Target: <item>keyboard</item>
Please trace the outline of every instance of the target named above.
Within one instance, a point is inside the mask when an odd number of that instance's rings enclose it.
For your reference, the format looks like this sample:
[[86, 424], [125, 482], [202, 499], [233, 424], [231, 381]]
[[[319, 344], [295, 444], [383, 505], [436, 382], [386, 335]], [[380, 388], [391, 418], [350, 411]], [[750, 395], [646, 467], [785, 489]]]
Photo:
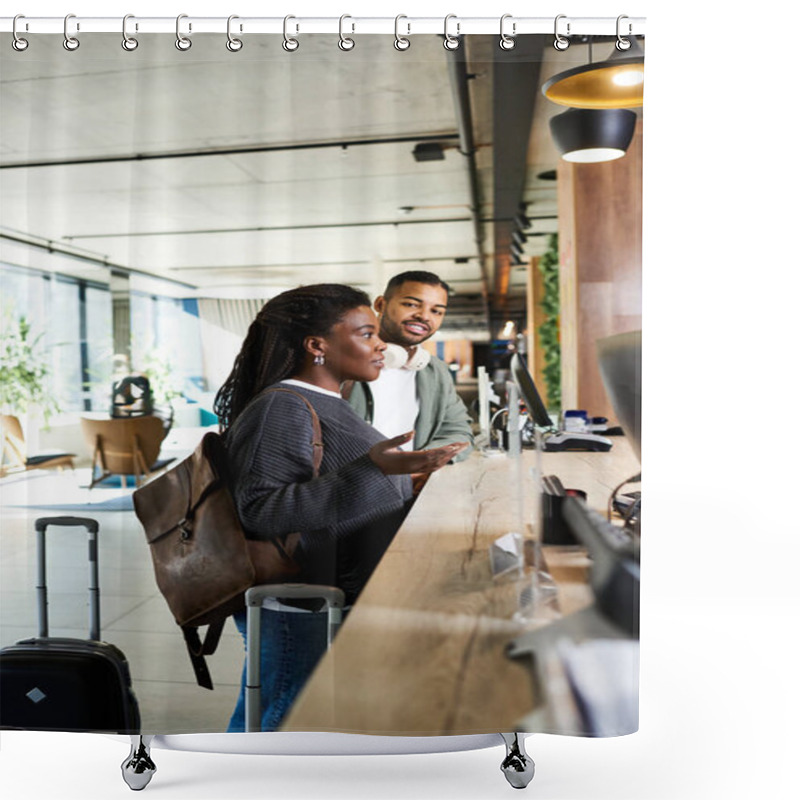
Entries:
[[564, 506], [565, 517], [576, 538], [589, 550], [591, 556], [596, 560], [609, 557], [638, 559], [639, 551], [639, 539], [627, 529], [608, 521], [602, 514], [590, 508], [583, 502], [574, 498], [568, 498]]
[[638, 605], [640, 572], [639, 563], [640, 539], [629, 530], [614, 524], [576, 498], [569, 497], [564, 500], [564, 518], [577, 539], [587, 548], [592, 562], [590, 580], [598, 610], [632, 636], [638, 636]]

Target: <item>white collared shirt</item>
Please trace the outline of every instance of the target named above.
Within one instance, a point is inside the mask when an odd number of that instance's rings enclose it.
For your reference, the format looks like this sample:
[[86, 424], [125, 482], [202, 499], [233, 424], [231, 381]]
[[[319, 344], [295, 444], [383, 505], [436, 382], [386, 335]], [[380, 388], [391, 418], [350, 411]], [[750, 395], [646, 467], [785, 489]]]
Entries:
[[341, 398], [341, 393], [326, 389], [307, 382], [295, 379], [284, 379], [279, 383], [287, 385], [296, 386], [331, 396]]
[[[368, 384], [373, 398], [373, 427], [388, 438], [413, 430], [419, 411], [419, 403], [416, 393], [416, 381], [417, 371], [400, 368], [391, 368], [385, 367], [377, 379]], [[401, 449], [413, 451], [413, 440], [403, 445]]]

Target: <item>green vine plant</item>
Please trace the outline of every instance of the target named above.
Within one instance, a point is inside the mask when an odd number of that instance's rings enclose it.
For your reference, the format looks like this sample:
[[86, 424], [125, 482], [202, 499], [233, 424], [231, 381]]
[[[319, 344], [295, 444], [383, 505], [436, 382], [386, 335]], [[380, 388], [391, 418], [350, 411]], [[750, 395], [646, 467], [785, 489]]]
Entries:
[[50, 381], [51, 373], [49, 360], [41, 341], [43, 333], [32, 337], [30, 324], [25, 316], [16, 317], [10, 309], [5, 309], [2, 320], [2, 344], [0, 348], [0, 408], [6, 413], [20, 417], [26, 414], [30, 406], [40, 409], [47, 426], [52, 415], [60, 413], [61, 409], [51, 390]]
[[540, 304], [545, 316], [544, 322], [538, 327], [539, 340], [543, 351], [545, 365], [542, 372], [546, 387], [549, 408], [553, 411], [559, 411], [561, 407], [561, 357], [559, 323], [560, 306], [559, 291], [559, 275], [558, 234], [551, 234], [548, 240], [548, 249], [541, 257], [538, 265], [544, 280], [544, 295]]

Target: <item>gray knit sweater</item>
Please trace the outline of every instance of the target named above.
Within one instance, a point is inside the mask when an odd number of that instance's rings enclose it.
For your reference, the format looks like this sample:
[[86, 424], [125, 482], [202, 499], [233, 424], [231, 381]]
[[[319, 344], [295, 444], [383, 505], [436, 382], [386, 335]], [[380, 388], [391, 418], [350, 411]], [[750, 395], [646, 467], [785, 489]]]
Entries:
[[393, 537], [410, 505], [412, 494], [410, 476], [384, 475], [367, 454], [371, 446], [385, 437], [358, 417], [346, 401], [301, 387], [286, 386], [308, 398], [320, 418], [324, 450], [318, 478], [313, 478], [311, 416], [305, 404], [297, 397], [281, 392], [263, 393], [252, 400], [226, 435], [234, 499], [247, 537], [262, 540], [297, 531], [301, 531], [301, 559], [305, 566], [302, 581], [339, 585], [353, 602]]

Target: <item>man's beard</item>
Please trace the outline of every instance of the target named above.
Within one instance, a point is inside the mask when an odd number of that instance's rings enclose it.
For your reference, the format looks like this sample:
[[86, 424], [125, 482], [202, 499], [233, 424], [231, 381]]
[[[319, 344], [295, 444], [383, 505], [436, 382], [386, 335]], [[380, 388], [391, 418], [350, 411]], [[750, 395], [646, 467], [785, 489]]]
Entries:
[[415, 347], [428, 339], [433, 335], [429, 328], [425, 335], [420, 336], [411, 335], [407, 334], [401, 325], [392, 325], [391, 329], [387, 328], [385, 324], [381, 323], [379, 335], [382, 340], [388, 343], [395, 344], [408, 348]]

